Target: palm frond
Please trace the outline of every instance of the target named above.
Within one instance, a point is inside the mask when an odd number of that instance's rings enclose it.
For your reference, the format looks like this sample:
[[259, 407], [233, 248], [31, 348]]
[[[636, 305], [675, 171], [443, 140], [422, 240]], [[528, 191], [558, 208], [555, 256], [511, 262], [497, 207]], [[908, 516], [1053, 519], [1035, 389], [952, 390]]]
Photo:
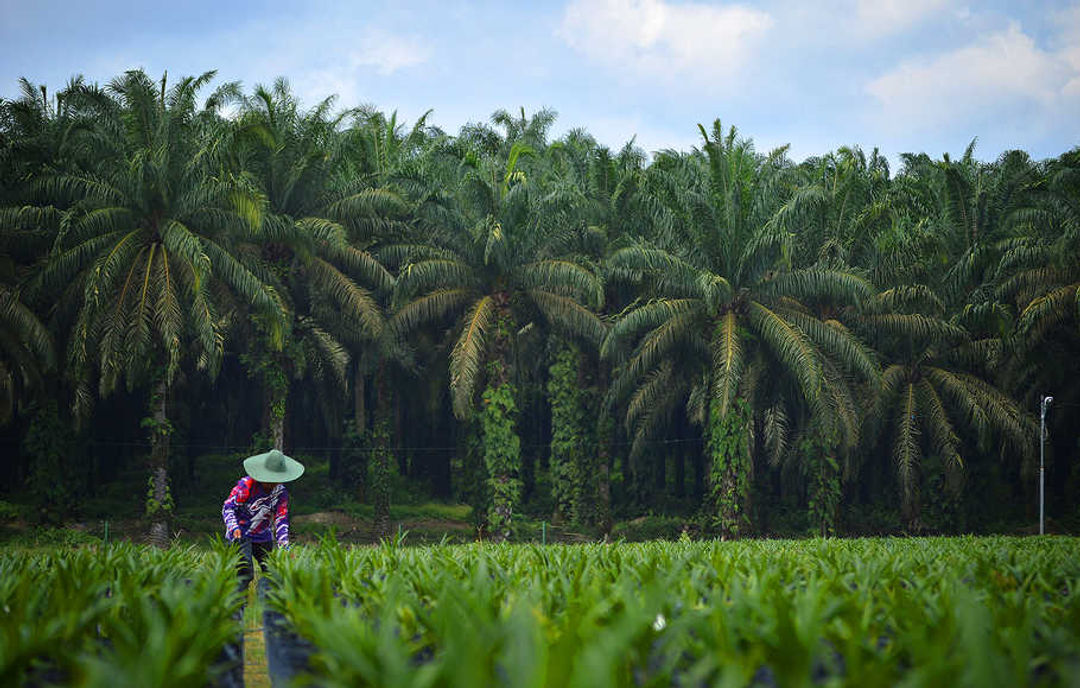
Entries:
[[599, 308], [603, 301], [603, 285], [598, 276], [584, 267], [568, 260], [547, 259], [521, 265], [515, 271], [515, 279], [524, 289], [537, 289], [576, 297], [583, 301], [583, 305], [593, 308]]
[[21, 346], [29, 350], [40, 362], [45, 369], [51, 368], [56, 362], [55, 352], [51, 336], [45, 326], [29, 308], [20, 301], [18, 294], [4, 285], [0, 285], [0, 326], [5, 331], [14, 334]]
[[958, 450], [960, 443], [943, 403], [929, 380], [925, 379], [919, 382], [918, 389], [921, 427], [930, 440], [932, 449], [945, 463], [948, 470], [955, 473], [963, 469], [963, 462]]
[[627, 431], [633, 433], [640, 425], [641, 420], [659, 405], [660, 400], [670, 394], [672, 387], [676, 385], [673, 375], [673, 367], [670, 361], [663, 363], [655, 370], [647, 374], [641, 384], [635, 390], [627, 402], [625, 419]]
[[703, 303], [695, 299], [658, 299], [644, 304], [631, 310], [620, 318], [616, 320], [602, 346], [601, 355], [607, 357], [614, 355], [620, 348], [625, 346], [643, 332], [657, 328], [669, 320], [700, 311]]
[[719, 411], [722, 416], [726, 416], [738, 392], [743, 370], [743, 355], [739, 323], [736, 314], [729, 310], [722, 318], [714, 331], [711, 347], [712, 352], [711, 393], [714, 402], [719, 404]]
[[816, 403], [821, 384], [821, 366], [816, 352], [812, 344], [803, 332], [790, 322], [758, 302], [752, 301], [749, 305], [750, 321], [762, 340], [786, 369], [786, 373], [792, 376], [798, 383], [805, 400], [810, 403]]
[[406, 299], [414, 295], [426, 293], [438, 289], [475, 288], [479, 286], [477, 276], [470, 265], [460, 260], [439, 258], [423, 260], [405, 265], [397, 277], [398, 300]]
[[857, 305], [869, 299], [872, 294], [872, 287], [866, 279], [848, 272], [833, 270], [805, 269], [781, 273], [763, 284], [760, 293], [775, 296], [786, 296], [802, 301], [812, 299], [847, 305]]
[[880, 371], [874, 352], [854, 335], [841, 323], [835, 320], [823, 321], [798, 311], [784, 311], [784, 317], [799, 328], [813, 343], [821, 351], [832, 358], [846, 370], [856, 373], [865, 381], [876, 384], [880, 376]]
[[598, 348], [606, 335], [606, 327], [603, 321], [594, 313], [581, 305], [574, 298], [540, 289], [530, 289], [527, 293], [543, 314], [545, 318], [553, 328], [571, 336], [580, 337]]
[[437, 322], [453, 314], [475, 298], [476, 294], [472, 290], [461, 288], [456, 289], [438, 289], [411, 301], [396, 311], [390, 319], [390, 327], [399, 336], [404, 336], [423, 324]]
[[341, 306], [343, 316], [360, 323], [365, 336], [374, 339], [380, 336], [383, 328], [384, 320], [381, 310], [369, 291], [359, 286], [331, 264], [319, 258], [313, 258], [309, 264], [309, 269], [318, 289], [329, 295], [333, 300]]
[[880, 315], [866, 315], [861, 318], [861, 322], [867, 331], [872, 332], [875, 338], [891, 337], [895, 339], [914, 339], [928, 341], [943, 341], [957, 344], [970, 336], [964, 328], [943, 320], [918, 313], [889, 313]]
[[495, 315], [495, 305], [493, 297], [485, 295], [475, 302], [466, 317], [460, 334], [450, 354], [450, 385], [454, 414], [462, 420], [468, 415], [480, 376], [481, 366], [485, 358], [487, 334]]
[[916, 472], [921, 459], [919, 424], [917, 418], [918, 408], [916, 386], [909, 382], [902, 390], [901, 401], [897, 408], [898, 416], [895, 421], [896, 435], [894, 439], [893, 456], [901, 486], [904, 492], [906, 503], [917, 489]]

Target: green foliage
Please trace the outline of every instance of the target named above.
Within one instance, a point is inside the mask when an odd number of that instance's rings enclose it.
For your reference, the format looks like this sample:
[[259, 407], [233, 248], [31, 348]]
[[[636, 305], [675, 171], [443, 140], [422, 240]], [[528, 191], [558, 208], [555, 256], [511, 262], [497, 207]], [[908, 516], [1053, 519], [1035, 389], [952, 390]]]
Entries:
[[48, 401], [36, 407], [22, 444], [23, 449], [32, 460], [32, 470], [28, 483], [35, 510], [36, 519], [42, 523], [57, 524], [66, 516], [70, 518], [72, 505], [76, 504], [75, 497], [79, 483], [78, 456], [74, 437], [70, 424], [61, 420], [56, 401]]
[[474, 519], [474, 526], [480, 528], [486, 520], [490, 505], [490, 496], [487, 489], [488, 476], [484, 456], [484, 448], [482, 426], [479, 417], [473, 416], [467, 423], [462, 447], [456, 452], [451, 464], [453, 495], [456, 501], [469, 505]]
[[571, 686], [702, 685], [901, 685], [926, 683], [969, 686], [1068, 685], [1076, 679], [1080, 649], [1080, 602], [1072, 582], [1080, 572], [1073, 539], [961, 538], [957, 539], [694, 542], [682, 537], [678, 542], [634, 544], [539, 545], [475, 544], [465, 546], [342, 548], [332, 541], [301, 550], [294, 558], [275, 557], [269, 606], [284, 615], [298, 635], [314, 645], [309, 685]]
[[558, 349], [550, 366], [547, 389], [551, 406], [552, 439], [550, 445], [550, 463], [553, 495], [560, 518], [583, 525], [591, 522], [596, 500], [594, 486], [596, 475], [590, 464], [594, 454], [587, 421], [586, 394], [580, 383], [581, 354], [574, 346], [563, 346]]
[[183, 548], [161, 551], [127, 545], [113, 545], [106, 549], [95, 547], [37, 552], [0, 554], [0, 604], [8, 620], [0, 628], [0, 683], [5, 685], [168, 686], [206, 685], [216, 680], [227, 666], [219, 662], [223, 647], [241, 632], [236, 613], [241, 602], [235, 588], [235, 555], [221, 550], [205, 554]]
[[242, 353], [239, 357], [250, 377], [259, 380], [270, 401], [268, 408], [271, 425], [282, 422], [285, 418], [289, 381], [281, 360], [282, 355], [274, 352], [263, 351], [255, 354]]
[[[562, 516], [588, 527], [673, 507], [684, 513], [699, 507], [728, 536], [749, 526], [745, 479], [753, 469], [753, 515], [769, 527], [836, 529], [836, 475], [850, 481], [865, 520], [845, 519], [852, 530], [953, 532], [972, 526], [1015, 529], [1030, 500], [1037, 432], [1032, 413], [1044, 393], [1057, 397], [1050, 419], [1050, 499], [1055, 515], [1076, 511], [1066, 481], [1080, 461], [1070, 430], [1077, 425], [1078, 393], [1080, 334], [1080, 151], [1038, 162], [1019, 150], [982, 163], [971, 145], [959, 159], [906, 153], [895, 171], [880, 153], [847, 146], [797, 163], [784, 146], [768, 153], [719, 120], [701, 127], [698, 148], [647, 155], [632, 144], [612, 152], [579, 128], [550, 141], [555, 112], [499, 112], [452, 135], [420, 118], [410, 126], [369, 106], [337, 111], [332, 98], [305, 108], [283, 79], [247, 90], [229, 82], [208, 93], [213, 73], [169, 81], [134, 70], [101, 87], [77, 78], [52, 95], [24, 79], [20, 97], [0, 101], [0, 157], [7, 172], [0, 194], [0, 419], [13, 435], [30, 428], [34, 440], [19, 443], [4, 489], [27, 494], [59, 489], [55, 475], [79, 475], [98, 496], [138, 458], [131, 434], [111, 422], [138, 422], [130, 406], [156, 383], [170, 390], [171, 411], [148, 422], [155, 466], [167, 471], [167, 443], [234, 449], [250, 438], [259, 405], [264, 426], [253, 452], [283, 443], [286, 415], [295, 414], [289, 446], [338, 450], [348, 379], [393, 367], [390, 447], [427, 446], [400, 458], [410, 469], [392, 480], [394, 497], [422, 500], [454, 494], [473, 505], [477, 519], [499, 511], [503, 530], [522, 510], [515, 494], [548, 511], [549, 476]], [[46, 438], [32, 404], [50, 398], [87, 427], [86, 457], [73, 472], [56, 463], [62, 432]], [[501, 430], [487, 434], [478, 391], [513, 384], [520, 405], [495, 424], [522, 438], [513, 450]], [[576, 346], [593, 378], [579, 385], [548, 353]], [[797, 445], [819, 427], [833, 445], [826, 452]], [[166, 473], [161, 472], [155, 512], [164, 510]], [[975, 518], [989, 493], [995, 494], [993, 514]], [[92, 417], [96, 402], [123, 389], [102, 412]], [[552, 474], [542, 471], [544, 446], [551, 447]], [[746, 418], [741, 431], [727, 425], [733, 413]], [[451, 418], [474, 424], [454, 435]], [[812, 513], [792, 515], [808, 497]], [[45, 501], [70, 502], [69, 490]], [[311, 502], [330, 503], [330, 488]]]
[[342, 442], [341, 464], [342, 480], [347, 487], [353, 490], [358, 501], [364, 501], [371, 485], [369, 475], [370, 454], [367, 450], [368, 442], [367, 431], [362, 433], [357, 432], [355, 420], [350, 419], [345, 420]]
[[0, 521], [7, 523], [8, 522], [13, 521], [22, 517], [22, 510], [16, 505], [0, 499]]
[[168, 418], [158, 419], [153, 416], [144, 416], [140, 422], [140, 427], [149, 431], [149, 435], [153, 441], [166, 441], [173, 433], [175, 429], [173, 423]]
[[798, 443], [797, 449], [808, 480], [808, 508], [813, 534], [823, 537], [835, 535], [838, 524], [839, 513], [842, 490], [840, 466], [834, 454], [834, 450], [827, 438], [819, 433], [812, 432]]
[[147, 490], [145, 506], [145, 516], [151, 521], [167, 521], [172, 518], [175, 506], [172, 496], [171, 489], [166, 481], [163, 497], [159, 495], [154, 474], [147, 479]]
[[719, 404], [710, 404], [710, 423], [707, 441], [710, 458], [709, 475], [709, 503], [713, 510], [709, 517], [710, 525], [726, 538], [737, 538], [749, 524], [746, 501], [749, 494], [751, 468], [748, 441], [749, 405], [743, 400], [737, 398], [726, 415], [722, 415]]
[[487, 485], [490, 498], [490, 507], [488, 513], [488, 528], [492, 538], [498, 541], [507, 540], [511, 535], [513, 513], [520, 500], [521, 482], [519, 478], [521, 454], [519, 437], [515, 429], [516, 405], [514, 398], [514, 386], [507, 381], [496, 387], [489, 386], [485, 389], [482, 399], [483, 406], [480, 415], [483, 443], [484, 461], [488, 476]]
[[380, 539], [389, 537], [390, 497], [395, 466], [393, 454], [389, 447], [390, 435], [390, 426], [387, 420], [379, 419], [370, 432], [370, 446], [372, 450], [370, 477], [371, 495], [374, 507], [375, 539]]

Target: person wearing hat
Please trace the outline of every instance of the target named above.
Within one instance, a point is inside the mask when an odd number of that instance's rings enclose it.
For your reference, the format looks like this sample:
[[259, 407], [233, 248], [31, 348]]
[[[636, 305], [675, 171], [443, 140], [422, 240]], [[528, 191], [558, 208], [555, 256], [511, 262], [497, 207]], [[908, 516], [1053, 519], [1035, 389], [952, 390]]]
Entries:
[[242, 462], [247, 475], [239, 480], [223, 504], [222, 515], [224, 520], [227, 540], [240, 543], [241, 549], [241, 560], [238, 571], [240, 588], [245, 589], [253, 577], [253, 557], [261, 566], [273, 545], [287, 550], [289, 546], [289, 495], [285, 484], [299, 478], [305, 470], [303, 465], [275, 448], [268, 452], [249, 457]]

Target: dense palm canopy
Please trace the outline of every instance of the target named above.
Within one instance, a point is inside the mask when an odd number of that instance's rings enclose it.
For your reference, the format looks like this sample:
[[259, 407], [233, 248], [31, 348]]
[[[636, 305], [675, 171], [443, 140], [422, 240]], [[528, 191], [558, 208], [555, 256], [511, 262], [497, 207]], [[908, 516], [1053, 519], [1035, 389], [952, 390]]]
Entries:
[[389, 291], [393, 278], [367, 250], [373, 229], [404, 214], [408, 204], [396, 193], [374, 187], [362, 176], [348, 178], [338, 174], [348, 141], [337, 134], [348, 112], [330, 115], [331, 99], [322, 102], [310, 112], [303, 112], [285, 81], [279, 80], [270, 90], [259, 86], [251, 97], [241, 98], [242, 108], [232, 132], [233, 174], [250, 184], [259, 202], [259, 227], [240, 255], [253, 264], [253, 270], [263, 272], [285, 303], [288, 318], [279, 344], [262, 321], [257, 321], [261, 345], [248, 364], [264, 379], [267, 429], [272, 445], [283, 446], [286, 397], [290, 380], [308, 375], [313, 382], [345, 390], [349, 352], [382, 335], [384, 316], [376, 293]]
[[[603, 148], [582, 128], [551, 140], [554, 111], [501, 110], [453, 135], [428, 124], [428, 115], [409, 125], [370, 106], [339, 110], [331, 97], [306, 110], [283, 80], [247, 91], [231, 82], [210, 90], [213, 74], [171, 82], [130, 71], [101, 88], [77, 78], [56, 94], [25, 80], [19, 98], [0, 102], [0, 431], [16, 447], [0, 496], [40, 489], [25, 477], [50, 465], [39, 445], [49, 399], [58, 401], [73, 429], [68, 439], [93, 468], [71, 481], [70, 492], [95, 493], [125, 464], [150, 454], [154, 492], [147, 509], [165, 531], [169, 445], [191, 462], [208, 445], [237, 449], [268, 442], [330, 464], [331, 475], [377, 505], [378, 535], [387, 535], [391, 492], [467, 500], [491, 537], [510, 537], [520, 515], [568, 519], [590, 529], [653, 512], [705, 533], [960, 531], [1018, 523], [1030, 510], [1034, 419], [1040, 395], [1055, 394], [1048, 455], [1054, 513], [1066, 514], [1080, 470], [1074, 434], [1080, 400], [1069, 381], [1080, 374], [1080, 165], [1077, 150], [1043, 162], [1014, 150], [982, 163], [971, 145], [958, 159], [905, 153], [894, 175], [883, 155], [851, 146], [797, 163], [781, 148], [765, 155], [732, 128], [701, 128], [701, 144], [690, 152]], [[989, 493], [997, 498], [991, 513], [980, 507]]]
[[[164, 78], [157, 85], [141, 72], [130, 72], [110, 83], [105, 93], [75, 85], [65, 95], [89, 122], [68, 142], [70, 155], [84, 163], [74, 168], [46, 171], [35, 180], [39, 193], [53, 204], [42, 208], [27, 207], [8, 216], [20, 222], [46, 221], [54, 235], [50, 256], [30, 284], [46, 298], [56, 298], [59, 308], [51, 315], [62, 322], [72, 316], [66, 338], [68, 357], [67, 371], [75, 386], [74, 407], [77, 415], [88, 415], [94, 382], [100, 396], [107, 396], [123, 381], [130, 390], [141, 384], [154, 384], [152, 440], [155, 448], [154, 503], [167, 503], [165, 462], [168, 432], [166, 396], [186, 354], [197, 367], [216, 374], [225, 342], [220, 292], [230, 292], [264, 314], [279, 337], [282, 308], [275, 291], [244, 266], [230, 248], [258, 219], [250, 194], [225, 180], [212, 176], [213, 154], [202, 131], [212, 125], [212, 109], [220, 101], [212, 96], [205, 111], [199, 111], [195, 98], [214, 74], [182, 79], [169, 89]], [[160, 542], [165, 528], [159, 521], [156, 536]]]
[[544, 233], [534, 213], [536, 191], [521, 160], [535, 151], [520, 141], [513, 145], [506, 160], [489, 160], [468, 166], [461, 182], [461, 193], [471, 201], [460, 215], [460, 226], [434, 235], [429, 245], [398, 249], [410, 252], [398, 278], [402, 305], [395, 316], [395, 326], [404, 334], [423, 322], [458, 316], [460, 320], [449, 361], [454, 412], [462, 419], [468, 414], [489, 357], [503, 367], [507, 363], [509, 340], [517, 330], [539, 320], [568, 335], [598, 343], [604, 326], [588, 308], [599, 308], [603, 288], [598, 276], [586, 266], [562, 253], [557, 234]]
[[[612, 329], [609, 350], [624, 340], [637, 341], [622, 371], [620, 387], [633, 389], [626, 416], [642, 440], [674, 402], [689, 400], [690, 416], [702, 424], [731, 415], [740, 398], [773, 421], [762, 424], [763, 437], [753, 437], [747, 422], [741, 430], [743, 443], [784, 446], [784, 429], [795, 408], [804, 407], [830, 424], [853, 430], [857, 422], [836, 415], [851, 414], [851, 404], [829, 404], [844, 385], [841, 374], [851, 372], [872, 380], [877, 374], [872, 356], [836, 319], [821, 319], [806, 303], [811, 299], [843, 307], [854, 306], [870, 294], [870, 284], [848, 272], [824, 267], [792, 268], [790, 264], [791, 236], [777, 221], [783, 200], [780, 187], [789, 169], [783, 151], [760, 157], [733, 129], [725, 134], [717, 121], [711, 136], [706, 133], [703, 154], [672, 158], [656, 183], [666, 209], [659, 235], [672, 247], [671, 251], [640, 244], [617, 251], [608, 262], [614, 274], [641, 276], [656, 296], [628, 312]], [[741, 495], [717, 495], [721, 500], [741, 499]]]

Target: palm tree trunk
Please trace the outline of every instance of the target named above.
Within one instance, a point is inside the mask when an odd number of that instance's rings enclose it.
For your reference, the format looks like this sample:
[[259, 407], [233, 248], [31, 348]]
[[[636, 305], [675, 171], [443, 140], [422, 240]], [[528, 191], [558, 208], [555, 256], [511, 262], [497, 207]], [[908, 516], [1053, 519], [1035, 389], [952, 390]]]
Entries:
[[508, 337], [514, 326], [507, 303], [500, 304], [488, 383], [484, 393], [482, 415], [484, 455], [489, 477], [488, 484], [491, 501], [488, 520], [492, 540], [499, 543], [510, 538], [513, 510], [519, 499], [521, 490], [520, 471], [520, 439], [515, 428], [516, 405], [507, 362], [510, 341]]
[[742, 534], [743, 526], [750, 524], [748, 519], [750, 472], [751, 468], [748, 437], [750, 418], [745, 402], [738, 398], [724, 416], [715, 403], [710, 403], [707, 448], [710, 460], [708, 488], [714, 524], [724, 539], [737, 538]]
[[355, 430], [358, 434], [362, 434], [367, 428], [366, 389], [366, 379], [358, 360], [355, 365], [354, 382], [354, 420]]
[[280, 396], [275, 395], [272, 401], [271, 412], [271, 419], [270, 436], [272, 447], [280, 450], [284, 450], [284, 428], [286, 396], [283, 392]]
[[390, 431], [392, 410], [391, 395], [387, 378], [387, 363], [380, 363], [375, 379], [376, 397], [375, 421], [373, 431], [373, 469], [372, 492], [374, 511], [372, 536], [374, 541], [378, 542], [390, 536], [390, 490], [392, 453], [390, 449]]
[[597, 435], [597, 460], [598, 482], [596, 516], [596, 523], [601, 533], [605, 535], [609, 534], [612, 528], [610, 471], [612, 458], [611, 450], [612, 444], [612, 435], [614, 431], [614, 423], [609, 414], [603, 413], [598, 424]]
[[565, 521], [578, 520], [585, 498], [583, 479], [589, 477], [582, 469], [581, 463], [584, 428], [580, 426], [584, 415], [578, 407], [581, 387], [577, 352], [569, 345], [564, 343], [554, 354], [549, 368], [548, 391], [551, 420], [550, 454], [549, 459], [552, 494], [554, 505], [553, 522], [560, 525]]
[[597, 501], [595, 515], [596, 526], [605, 537], [609, 534], [612, 528], [611, 494], [610, 473], [611, 468], [613, 439], [617, 427], [611, 415], [604, 407], [603, 400], [607, 394], [609, 383], [609, 368], [604, 362], [598, 361], [596, 402], [599, 407], [596, 428]]
[[263, 404], [263, 430], [272, 447], [284, 451], [285, 420], [287, 399], [289, 389], [288, 378], [285, 373], [279, 357], [273, 356], [262, 370]]
[[167, 413], [167, 404], [168, 382], [163, 378], [156, 384], [151, 400], [152, 423], [151, 429], [150, 486], [150, 498], [147, 505], [147, 513], [150, 520], [149, 542], [153, 545], [162, 549], [169, 546], [169, 519], [172, 509], [172, 505], [168, 482], [169, 428]]

